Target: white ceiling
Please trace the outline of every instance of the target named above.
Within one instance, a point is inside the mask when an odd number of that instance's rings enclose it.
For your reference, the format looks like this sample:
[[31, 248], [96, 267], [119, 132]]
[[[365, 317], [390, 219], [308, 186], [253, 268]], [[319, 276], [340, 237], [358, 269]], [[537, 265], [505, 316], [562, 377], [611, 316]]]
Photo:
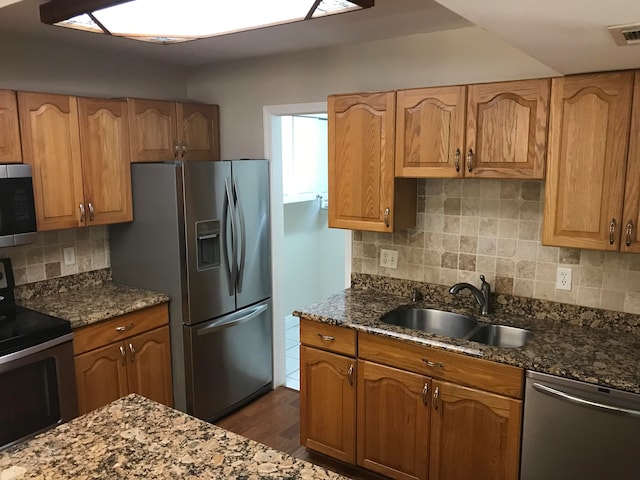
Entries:
[[39, 6], [45, 0], [0, 0], [0, 33], [49, 42], [80, 46], [97, 50], [105, 49], [126, 55], [139, 56], [178, 65], [193, 66], [226, 60], [251, 57], [382, 39], [470, 26], [470, 23], [432, 0], [375, 0], [375, 6], [370, 9], [285, 25], [271, 27], [249, 32], [242, 32], [229, 35], [171, 45], [158, 45], [55, 27], [41, 24], [39, 18]]
[[557, 71], [566, 74], [640, 67], [640, 45], [618, 47], [605, 27], [613, 25], [640, 23], [640, 0], [485, 0], [481, 1], [465, 0], [436, 0], [441, 4], [478, 25], [498, 35], [512, 45]]

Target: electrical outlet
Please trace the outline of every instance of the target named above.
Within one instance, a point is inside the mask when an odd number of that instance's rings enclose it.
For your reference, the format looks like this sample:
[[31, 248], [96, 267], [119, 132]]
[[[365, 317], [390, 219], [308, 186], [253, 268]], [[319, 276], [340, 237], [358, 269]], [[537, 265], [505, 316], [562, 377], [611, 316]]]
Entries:
[[383, 267], [393, 269], [397, 269], [398, 255], [397, 251], [384, 249], [380, 249], [380, 266]]
[[561, 267], [557, 267], [556, 289], [563, 290], [571, 290], [572, 280], [572, 272], [571, 268]]
[[76, 264], [75, 253], [75, 248], [73, 247], [67, 247], [63, 249], [64, 263], [65, 266], [72, 265]]

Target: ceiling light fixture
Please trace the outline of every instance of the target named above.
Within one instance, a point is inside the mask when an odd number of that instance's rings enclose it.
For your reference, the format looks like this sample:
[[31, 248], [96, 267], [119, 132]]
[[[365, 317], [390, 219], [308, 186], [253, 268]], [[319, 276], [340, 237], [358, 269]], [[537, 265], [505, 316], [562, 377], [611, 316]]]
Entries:
[[52, 0], [40, 6], [40, 15], [42, 23], [98, 33], [163, 44], [169, 44], [289, 23], [372, 7], [375, 0], [179, 0]]

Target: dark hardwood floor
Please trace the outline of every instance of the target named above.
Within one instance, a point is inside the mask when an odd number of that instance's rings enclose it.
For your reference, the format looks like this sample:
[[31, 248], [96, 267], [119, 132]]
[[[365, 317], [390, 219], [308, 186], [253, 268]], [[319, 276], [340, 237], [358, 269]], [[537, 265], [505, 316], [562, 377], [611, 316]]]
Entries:
[[215, 422], [216, 425], [289, 454], [300, 459], [316, 464], [350, 478], [358, 480], [379, 480], [387, 478], [347, 465], [310, 451], [300, 445], [299, 432], [299, 392], [285, 387], [281, 387], [266, 394], [245, 407]]

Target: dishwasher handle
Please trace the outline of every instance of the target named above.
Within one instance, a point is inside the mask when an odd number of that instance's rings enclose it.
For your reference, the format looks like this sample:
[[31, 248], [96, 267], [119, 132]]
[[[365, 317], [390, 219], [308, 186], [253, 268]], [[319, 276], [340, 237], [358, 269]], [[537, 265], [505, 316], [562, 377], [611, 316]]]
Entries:
[[570, 394], [539, 383], [533, 383], [532, 385], [535, 390], [541, 393], [572, 403], [624, 416], [630, 416], [636, 418], [640, 418], [640, 410], [631, 409], [619, 407], [593, 401], [576, 396]]
[[227, 318], [219, 320], [216, 320], [205, 325], [196, 332], [198, 336], [206, 335], [208, 334], [222, 329], [231, 327], [250, 320], [267, 310], [268, 306], [267, 303], [253, 308], [248, 314], [238, 317], [233, 315]]

